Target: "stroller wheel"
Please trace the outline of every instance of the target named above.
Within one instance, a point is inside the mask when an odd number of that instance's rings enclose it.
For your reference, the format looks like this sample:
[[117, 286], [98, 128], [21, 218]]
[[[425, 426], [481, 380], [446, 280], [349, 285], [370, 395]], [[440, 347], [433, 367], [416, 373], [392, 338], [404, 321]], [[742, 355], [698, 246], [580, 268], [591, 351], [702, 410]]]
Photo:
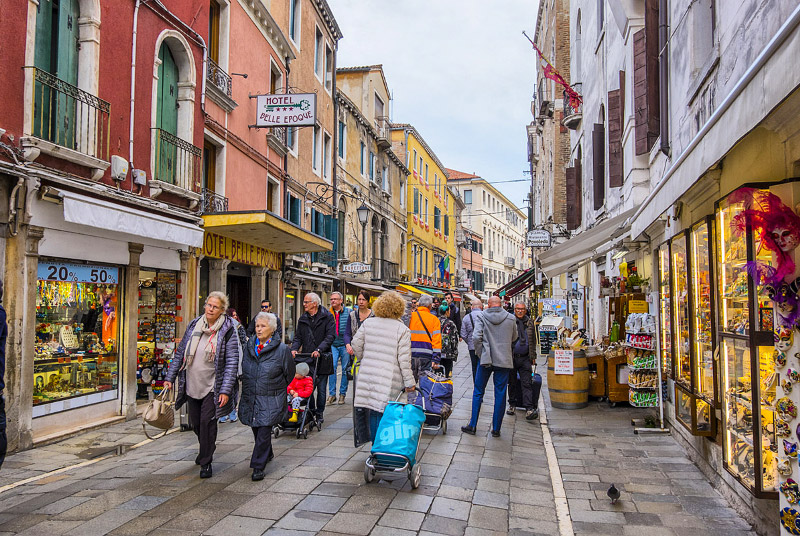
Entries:
[[296, 432], [296, 438], [299, 439], [301, 437], [302, 433], [302, 432], [301, 428], [298, 428]]
[[416, 489], [419, 487], [421, 479], [421, 467], [418, 462], [410, 471], [409, 478], [412, 489]]
[[320, 421], [316, 421], [316, 426], [318, 431], [321, 431], [322, 429], [322, 423]]
[[305, 429], [303, 432], [303, 438], [306, 439], [308, 438], [308, 429]]
[[278, 426], [274, 426], [276, 427], [273, 427], [273, 434], [276, 439], [279, 437], [280, 433], [280, 429]]
[[372, 469], [368, 466], [365, 465], [364, 474], [364, 478], [366, 483], [370, 483], [372, 482], [374, 478], [376, 473], [374, 469]]

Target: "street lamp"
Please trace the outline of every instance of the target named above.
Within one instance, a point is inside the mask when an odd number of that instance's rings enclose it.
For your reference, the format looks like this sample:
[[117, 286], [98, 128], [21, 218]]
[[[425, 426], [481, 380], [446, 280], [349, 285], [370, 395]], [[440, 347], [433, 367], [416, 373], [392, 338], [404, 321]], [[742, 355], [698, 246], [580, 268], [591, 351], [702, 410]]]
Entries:
[[366, 260], [366, 225], [369, 214], [369, 209], [364, 202], [357, 210], [356, 209], [359, 221], [362, 225], [362, 262]]

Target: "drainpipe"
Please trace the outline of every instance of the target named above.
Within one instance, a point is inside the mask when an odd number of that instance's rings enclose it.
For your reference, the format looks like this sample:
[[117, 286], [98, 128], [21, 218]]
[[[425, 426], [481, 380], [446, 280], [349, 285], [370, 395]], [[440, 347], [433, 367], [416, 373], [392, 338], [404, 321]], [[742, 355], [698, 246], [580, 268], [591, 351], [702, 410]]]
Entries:
[[669, 131], [669, 93], [668, 89], [669, 77], [669, 61], [667, 49], [668, 45], [668, 0], [659, 0], [659, 48], [660, 52], [659, 63], [659, 101], [660, 121], [660, 149], [665, 155], [670, 156]]
[[[287, 180], [288, 174], [288, 152], [283, 158], [283, 162], [284, 180], [283, 179], [284, 192], [283, 215], [284, 219], [289, 219], [289, 192]], [[290, 59], [288, 55], [285, 58], [286, 81], [285, 84], [285, 93], [288, 94], [290, 85], [289, 80], [291, 70], [290, 67]], [[287, 139], [288, 137], [288, 130], [287, 131]], [[293, 127], [287, 127], [287, 129], [291, 128]]]
[[338, 253], [340, 241], [342, 238], [338, 236], [338, 175], [337, 171], [338, 163], [338, 103], [337, 94], [336, 75], [338, 52], [338, 41], [334, 47], [332, 75], [332, 91], [334, 120], [332, 140], [333, 140], [332, 153], [332, 188], [333, 192], [331, 221], [332, 225], [336, 225], [336, 232], [337, 240], [334, 246], [334, 267], [338, 270]]
[[130, 114], [129, 119], [130, 123], [129, 136], [129, 160], [131, 168], [133, 168], [134, 132], [135, 93], [136, 54], [137, 40], [138, 16], [141, 0], [136, 0], [133, 18], [132, 43], [131, 77], [130, 100]]

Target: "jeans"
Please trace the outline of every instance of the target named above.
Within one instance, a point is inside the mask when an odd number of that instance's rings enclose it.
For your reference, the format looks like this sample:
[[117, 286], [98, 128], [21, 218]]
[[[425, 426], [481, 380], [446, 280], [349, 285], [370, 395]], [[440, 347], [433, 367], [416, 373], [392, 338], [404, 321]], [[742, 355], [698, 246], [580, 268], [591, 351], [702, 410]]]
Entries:
[[317, 384], [309, 400], [308, 408], [311, 412], [319, 417], [323, 417], [324, 410], [326, 406], [326, 394], [323, 386], [328, 382], [328, 375], [317, 375]]
[[1, 468], [5, 458], [7, 451], [7, 438], [6, 429], [7, 423], [6, 418], [4, 397], [0, 395], [0, 468]]
[[473, 383], [475, 380], [476, 374], [479, 363], [479, 359], [475, 351], [476, 350], [469, 350], [470, 357], [471, 361], [472, 371]]
[[372, 410], [368, 410], [369, 412], [369, 424], [371, 440], [374, 443], [377, 433], [380, 421], [383, 415], [383, 413]]
[[492, 423], [492, 431], [499, 431], [501, 427], [505, 409], [507, 387], [509, 375], [512, 369], [479, 366], [477, 370], [473, 394], [472, 411], [469, 427], [475, 428], [476, 426], [486, 387], [489, 381], [489, 377], [493, 375], [494, 392], [494, 407]]
[[216, 411], [214, 399], [214, 393], [210, 392], [202, 399], [196, 399], [187, 396], [187, 411], [189, 418], [199, 442], [199, 452], [195, 460], [198, 465], [205, 465], [211, 463], [216, 446], [217, 430], [217, 426]]
[[342, 370], [339, 394], [342, 395], [346, 395], [348, 387], [348, 381], [346, 371], [349, 366], [350, 360], [350, 356], [345, 346], [338, 347], [332, 346], [331, 348], [333, 360], [334, 373], [328, 377], [328, 392], [329, 396], [336, 396], [336, 384], [337, 376], [336, 372], [340, 361]]

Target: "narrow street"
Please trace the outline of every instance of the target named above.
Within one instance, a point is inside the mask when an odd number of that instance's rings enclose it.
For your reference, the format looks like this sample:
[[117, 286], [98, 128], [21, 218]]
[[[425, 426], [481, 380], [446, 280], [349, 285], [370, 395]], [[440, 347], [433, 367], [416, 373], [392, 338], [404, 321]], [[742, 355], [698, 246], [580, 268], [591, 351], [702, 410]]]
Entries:
[[[284, 435], [274, 442], [276, 457], [268, 466], [266, 480], [252, 483], [248, 465], [253, 440], [250, 430], [238, 423], [221, 424], [213, 478], [201, 481], [194, 461], [196, 442], [192, 433], [174, 432], [154, 442], [144, 442], [139, 421], [110, 426], [46, 446], [15, 454], [7, 458], [0, 481], [0, 534], [40, 535], [163, 534], [253, 535], [354, 534], [392, 535], [591, 534], [658, 536], [689, 533], [737, 535], [751, 534], [749, 525], [732, 510], [670, 436], [634, 436], [629, 419], [643, 415], [643, 410], [595, 404], [584, 410], [570, 411], [547, 408], [545, 425], [525, 421], [523, 414], [505, 418], [500, 439], [488, 436], [492, 397], [487, 397], [475, 437], [461, 434], [459, 428], [469, 418], [471, 390], [469, 359], [464, 354], [455, 367], [455, 406], [447, 435], [426, 433], [420, 447], [423, 479], [419, 489], [412, 491], [407, 481], [364, 483], [363, 469], [368, 447], [358, 450], [352, 447], [350, 404], [329, 407], [323, 432], [313, 432], [306, 441]], [[621, 492], [621, 499], [613, 506], [605, 493], [612, 482]], [[549, 464], [544, 444], [551, 437], [558, 464]], [[565, 497], [570, 508], [557, 515], [556, 503], [563, 504]]]

